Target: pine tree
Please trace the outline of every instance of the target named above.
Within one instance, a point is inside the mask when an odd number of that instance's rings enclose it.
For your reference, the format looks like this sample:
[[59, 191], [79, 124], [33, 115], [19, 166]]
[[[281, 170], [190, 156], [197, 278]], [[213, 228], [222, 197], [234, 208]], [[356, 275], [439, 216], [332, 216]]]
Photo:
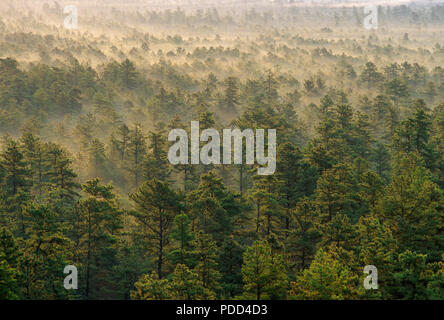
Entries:
[[388, 149], [386, 145], [379, 143], [377, 143], [372, 156], [371, 157], [372, 162], [374, 166], [374, 169], [384, 182], [388, 182], [388, 181], [390, 177], [390, 154]]
[[279, 221], [282, 215], [281, 208], [279, 205], [279, 197], [278, 192], [279, 182], [277, 176], [273, 175], [269, 175], [267, 176], [258, 176], [254, 177], [254, 186], [251, 192], [251, 197], [254, 202], [256, 214], [255, 221], [256, 226], [255, 230], [257, 239], [261, 239], [265, 236], [270, 236], [279, 232]]
[[346, 215], [339, 212], [332, 217], [332, 219], [326, 222], [317, 224], [316, 228], [320, 234], [321, 238], [321, 242], [320, 243], [321, 247], [327, 247], [331, 245], [348, 250], [352, 250], [354, 246], [354, 238], [356, 237], [356, 233], [353, 225], [350, 218]]
[[359, 191], [357, 195], [361, 201], [359, 210], [359, 214], [362, 215], [374, 210], [379, 200], [382, 196], [384, 192], [384, 185], [383, 181], [379, 175], [373, 171], [366, 170], [358, 178], [357, 176]]
[[358, 277], [352, 273], [346, 265], [343, 265], [322, 249], [319, 249], [309, 268], [303, 271], [296, 281], [291, 283], [291, 288], [288, 294], [291, 299], [326, 300], [344, 300], [357, 299], [364, 293], [358, 289]]
[[385, 194], [380, 200], [375, 210], [378, 216], [390, 223], [393, 234], [398, 243], [400, 250], [413, 250], [418, 253], [429, 254], [432, 259], [436, 260], [440, 258], [439, 248], [442, 247], [442, 241], [438, 235], [440, 226], [443, 224], [442, 209], [442, 192], [433, 181], [430, 171], [425, 168], [420, 157], [416, 152], [399, 159], [394, 163], [392, 181], [386, 188]]
[[143, 160], [146, 154], [147, 150], [145, 138], [141, 131], [141, 126], [138, 124], [136, 124], [134, 129], [131, 133], [128, 148], [128, 162], [125, 169], [129, 171], [133, 178], [133, 186], [138, 188], [142, 174], [143, 164]]
[[25, 161], [29, 164], [30, 169], [32, 178], [32, 193], [37, 195], [40, 199], [42, 196], [44, 191], [47, 187], [49, 180], [48, 176], [50, 168], [47, 158], [48, 156], [46, 146], [41, 142], [39, 138], [35, 137], [32, 133], [26, 133], [21, 137], [22, 147], [23, 153]]
[[375, 64], [371, 62], [367, 62], [359, 78], [360, 82], [367, 84], [367, 88], [369, 89], [376, 85], [377, 83], [381, 81], [383, 77], [381, 73], [379, 73]]
[[[187, 193], [193, 190], [198, 186], [199, 182], [199, 171], [197, 166], [184, 165], [178, 164], [173, 167], [173, 171], [177, 172], [183, 175], [183, 189], [185, 193]], [[188, 132], [188, 136], [190, 131], [189, 127], [185, 127], [179, 115], [176, 114], [174, 118], [173, 118], [168, 126], [169, 130], [178, 129], [182, 129]], [[191, 147], [191, 142], [189, 139], [188, 144], [188, 151]], [[188, 156], [188, 163], [190, 163], [190, 156]]]
[[317, 187], [315, 191], [317, 204], [319, 205], [320, 213], [320, 217], [323, 223], [331, 221], [336, 214], [340, 213], [353, 216], [356, 201], [354, 197], [356, 190], [355, 182], [350, 167], [339, 165], [331, 169], [325, 171], [319, 179], [317, 183]]
[[18, 258], [20, 253], [20, 248], [19, 248], [16, 240], [13, 235], [7, 228], [1, 226], [0, 231], [0, 253], [4, 253], [4, 258], [10, 266], [15, 268], [17, 265]]
[[120, 76], [121, 81], [124, 86], [129, 89], [133, 89], [136, 87], [138, 79], [138, 74], [134, 65], [130, 60], [126, 59], [126, 60], [122, 62], [119, 66], [119, 70]]
[[242, 293], [242, 276], [241, 269], [243, 261], [243, 248], [233, 236], [229, 236], [219, 247], [218, 265], [221, 276], [220, 282], [221, 286], [221, 296], [224, 298], [232, 298]]
[[87, 182], [81, 187], [87, 198], [80, 200], [76, 212], [77, 216], [76, 223], [76, 240], [75, 249], [76, 259], [82, 263], [85, 276], [82, 288], [86, 299], [94, 299], [98, 297], [102, 297], [112, 293], [114, 285], [111, 280], [112, 267], [116, 262], [116, 246], [117, 238], [122, 227], [122, 213], [118, 206], [115, 194], [111, 185], [101, 185], [99, 179], [94, 179]]
[[[387, 290], [389, 286], [389, 282], [392, 275], [394, 262], [393, 260], [396, 255], [397, 245], [396, 240], [395, 240], [388, 224], [381, 222], [379, 218], [374, 215], [362, 216], [356, 226], [357, 232], [357, 243], [354, 249], [356, 251], [360, 266], [373, 265], [377, 266], [378, 270], [378, 274], [379, 298], [389, 298]], [[367, 293], [371, 297], [374, 293]]]
[[426, 162], [427, 167], [433, 170], [435, 165], [434, 152], [430, 143], [431, 120], [429, 112], [424, 108], [426, 107], [422, 105], [423, 101], [417, 99], [416, 103], [417, 107], [413, 115], [403, 122], [396, 132], [393, 141], [394, 152], [407, 154], [412, 152], [416, 152], [420, 154]]
[[119, 156], [120, 165], [122, 166], [125, 160], [127, 159], [128, 155], [128, 150], [130, 139], [130, 131], [128, 127], [124, 124], [122, 124], [122, 125], [118, 127], [117, 136], [114, 140]]
[[394, 264], [394, 271], [388, 289], [393, 298], [393, 299], [414, 300], [424, 300], [428, 298], [427, 295], [427, 266], [426, 261], [427, 255], [418, 253], [414, 251], [407, 250], [399, 254]]
[[43, 169], [48, 168], [46, 174], [47, 186], [50, 196], [53, 200], [55, 208], [57, 212], [63, 212], [67, 208], [72, 207], [79, 196], [78, 191], [80, 186], [76, 181], [77, 176], [72, 167], [72, 163], [68, 153], [59, 146], [54, 144], [48, 144], [45, 149], [47, 150], [46, 160], [43, 164]]
[[18, 276], [16, 268], [17, 267], [18, 257], [20, 253], [15, 240], [12, 234], [7, 228], [1, 227], [0, 230], [0, 299], [4, 300], [9, 299], [17, 299], [17, 278]]
[[238, 79], [232, 76], [231, 76], [226, 79], [225, 84], [225, 103], [227, 107], [228, 110], [232, 112], [236, 112], [236, 107], [239, 103], [239, 96]]
[[151, 131], [149, 135], [150, 143], [148, 150], [148, 154], [144, 162], [144, 175], [145, 179], [149, 180], [155, 178], [162, 181], [166, 181], [171, 174], [171, 170], [169, 168], [169, 163], [167, 158], [166, 141], [166, 135], [163, 123], [160, 123], [156, 125], [155, 131]]
[[204, 287], [201, 280], [199, 279], [199, 275], [184, 265], [178, 264], [175, 269], [174, 273], [171, 275], [170, 286], [172, 294], [171, 297], [175, 300], [198, 300], [202, 299], [209, 300], [215, 299], [215, 294]]
[[[1, 193], [5, 211], [10, 214], [11, 220], [15, 223], [17, 234], [23, 237], [25, 233], [25, 219], [23, 211], [23, 205], [30, 199], [30, 189], [32, 182], [29, 178], [29, 172], [28, 165], [26, 162], [17, 142], [13, 140], [9, 140], [5, 149], [0, 156], [0, 169], [2, 172], [3, 177], [2, 182], [2, 191]], [[8, 219], [3, 218], [2, 224], [7, 225]]]
[[319, 108], [323, 119], [327, 119], [331, 117], [332, 115], [332, 110], [334, 106], [334, 102], [332, 98], [328, 95], [326, 95], [320, 99], [320, 104]]
[[222, 243], [225, 238], [233, 232], [235, 222], [240, 221], [244, 218], [244, 214], [247, 210], [248, 206], [240, 196], [227, 190], [221, 179], [212, 170], [210, 173], [201, 177], [201, 182], [198, 188], [189, 194], [187, 201], [190, 205], [193, 222], [193, 231], [197, 230], [201, 230], [207, 234], [211, 234], [218, 245]]
[[0, 251], [0, 300], [10, 300], [17, 299], [17, 296], [15, 292], [16, 280], [16, 273], [15, 269], [10, 266], [6, 260], [3, 253]]
[[197, 263], [196, 267], [194, 269], [195, 272], [199, 274], [203, 287], [213, 292], [219, 291], [220, 287], [219, 283], [220, 277], [220, 272], [218, 271], [217, 254], [218, 249], [217, 248], [215, 241], [213, 241], [211, 236], [200, 231], [196, 236], [196, 238], [194, 241], [194, 255], [196, 259]]
[[313, 257], [316, 252], [316, 244], [319, 242], [320, 238], [319, 232], [316, 227], [316, 221], [318, 218], [318, 211], [313, 200], [312, 202], [307, 198], [303, 198], [298, 203], [295, 209], [291, 213], [291, 223], [292, 227], [290, 231], [287, 248], [288, 256], [291, 262], [290, 267], [296, 267], [297, 270], [302, 270], [309, 266], [309, 262], [313, 259]]
[[174, 221], [174, 225], [171, 233], [171, 237], [174, 241], [173, 248], [168, 255], [168, 260], [175, 265], [180, 264], [186, 265], [191, 268], [195, 265], [195, 261], [192, 255], [193, 247], [192, 241], [194, 240], [194, 236], [191, 230], [191, 220], [186, 213], [182, 213], [175, 216]]
[[244, 253], [244, 262], [242, 268], [242, 274], [244, 285], [243, 297], [247, 299], [255, 299], [259, 300], [264, 299], [282, 299], [285, 295], [285, 291], [287, 288], [287, 273], [281, 256], [276, 254], [272, 254], [270, 245], [265, 241], [256, 241], [252, 246], [247, 248]]
[[285, 143], [278, 148], [278, 156], [277, 173], [279, 181], [279, 193], [280, 197], [279, 201], [284, 211], [283, 214], [284, 221], [283, 228], [285, 238], [287, 237], [290, 229], [291, 212], [302, 197], [309, 196], [312, 194], [316, 186], [317, 174], [317, 170], [308, 163], [303, 160], [303, 156], [299, 149], [290, 143]]
[[26, 239], [24, 244], [25, 248], [23, 254], [19, 257], [18, 268], [22, 291], [21, 295], [27, 299], [66, 299], [71, 295], [68, 291], [64, 289], [62, 285], [64, 276], [63, 269], [72, 259], [72, 243], [67, 237], [63, 235], [60, 222], [57, 221], [57, 214], [48, 207], [43, 205], [29, 205], [24, 212], [27, 218]]
[[7, 145], [5, 149], [1, 155], [0, 164], [2, 169], [4, 173], [3, 184], [3, 188], [7, 196], [14, 196], [18, 194], [20, 190], [28, 191], [30, 186], [28, 165], [25, 161], [22, 153], [17, 142], [13, 140], [9, 140]]
[[166, 279], [159, 279], [157, 273], [153, 271], [152, 274], [148, 274], [141, 276], [139, 280], [134, 284], [135, 290], [131, 292], [131, 299], [136, 300], [165, 300], [170, 299], [172, 293], [171, 292], [169, 281]]
[[148, 246], [156, 257], [157, 272], [160, 280], [164, 277], [163, 269], [170, 240], [170, 236], [175, 215], [179, 214], [182, 206], [179, 195], [170, 187], [168, 183], [154, 179], [142, 185], [136, 193], [130, 195], [131, 200], [133, 200], [136, 206], [136, 211], [132, 213], [139, 223], [148, 242]]
[[272, 70], [268, 69], [266, 74], [266, 78], [264, 82], [266, 100], [269, 107], [276, 107], [277, 99], [278, 98], [277, 85], [278, 83]]
[[90, 174], [88, 174], [92, 177], [99, 177], [104, 178], [106, 175], [106, 164], [105, 147], [103, 143], [98, 139], [94, 138], [89, 144], [87, 151], [88, 155], [88, 162]]
[[434, 109], [432, 121], [432, 127], [431, 144], [435, 146], [436, 158], [437, 159], [436, 164], [436, 168], [434, 171], [437, 177], [438, 183], [443, 190], [444, 188], [444, 104], [441, 104]]

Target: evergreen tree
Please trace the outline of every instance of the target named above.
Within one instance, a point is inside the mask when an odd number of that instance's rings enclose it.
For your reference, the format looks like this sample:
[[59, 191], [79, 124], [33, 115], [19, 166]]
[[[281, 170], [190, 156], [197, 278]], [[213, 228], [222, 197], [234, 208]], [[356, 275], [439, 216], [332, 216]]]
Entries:
[[434, 260], [439, 259], [441, 253], [439, 249], [442, 245], [438, 230], [443, 223], [442, 210], [442, 192], [432, 180], [431, 174], [424, 166], [417, 154], [413, 153], [398, 160], [394, 164], [392, 182], [386, 187], [385, 194], [380, 200], [376, 209], [377, 214], [390, 223], [393, 234], [401, 250], [414, 250], [418, 253], [429, 254]]
[[239, 96], [238, 79], [234, 77], [231, 76], [226, 79], [225, 84], [225, 103], [227, 107], [228, 110], [232, 112], [236, 112], [236, 107], [239, 103]]
[[12, 197], [16, 195], [21, 191], [28, 191], [30, 186], [28, 165], [26, 162], [17, 142], [13, 140], [9, 140], [7, 145], [5, 149], [1, 155], [0, 163], [3, 173], [4, 171], [3, 184], [3, 189], [6, 196], [10, 196]]
[[296, 281], [291, 283], [291, 288], [288, 294], [291, 299], [305, 299], [314, 300], [318, 299], [327, 300], [347, 300], [360, 298], [363, 289], [358, 290], [358, 277], [352, 273], [348, 267], [343, 265], [322, 249], [319, 249], [314, 259], [309, 268], [303, 271]]
[[16, 271], [8, 263], [4, 257], [3, 253], [0, 252], [0, 300], [12, 300], [17, 298], [15, 291], [16, 275]]
[[169, 168], [169, 163], [167, 158], [166, 141], [166, 135], [163, 124], [160, 123], [156, 125], [155, 131], [151, 131], [149, 135], [150, 140], [150, 144], [148, 150], [148, 154], [145, 160], [144, 165], [144, 175], [147, 180], [155, 178], [162, 181], [166, 181], [172, 172]]
[[[434, 169], [434, 152], [429, 142], [430, 138], [431, 122], [430, 116], [425, 107], [417, 107], [413, 115], [405, 121], [404, 121], [396, 132], [393, 141], [395, 152], [407, 154], [412, 152], [416, 152], [420, 154], [426, 162], [427, 167], [430, 169]], [[421, 99], [416, 103], [421, 105]]]
[[169, 253], [168, 256], [169, 261], [175, 265], [179, 264], [183, 264], [189, 267], [193, 267], [195, 265], [195, 261], [192, 255], [194, 235], [191, 231], [191, 221], [187, 214], [182, 213], [175, 216], [174, 221], [174, 225], [171, 233], [171, 237], [174, 241], [173, 248]]
[[138, 187], [142, 174], [143, 164], [143, 160], [146, 154], [147, 150], [145, 138], [142, 133], [140, 125], [136, 124], [134, 129], [131, 133], [128, 148], [128, 163], [126, 169], [129, 171], [133, 178], [132, 182], [134, 187]]
[[16, 270], [18, 259], [19, 253], [19, 249], [14, 238], [12, 234], [7, 228], [1, 227], [0, 230], [0, 299], [4, 300], [11, 299], [17, 299], [17, 279], [18, 275]]
[[167, 253], [168, 246], [170, 243], [170, 236], [175, 215], [180, 213], [182, 206], [179, 195], [172, 189], [167, 182], [162, 182], [155, 179], [148, 181], [139, 188], [138, 192], [130, 195], [131, 200], [135, 202], [136, 211], [132, 213], [139, 223], [148, 242], [148, 246], [156, 257], [157, 273], [160, 280], [164, 277], [163, 269]]
[[103, 143], [98, 139], [93, 139], [90, 143], [87, 150], [88, 154], [88, 162], [90, 170], [90, 177], [100, 177], [103, 179], [106, 175], [106, 164], [105, 147]]
[[130, 139], [130, 131], [128, 127], [124, 124], [122, 124], [122, 125], [118, 127], [117, 136], [113, 141], [119, 154], [119, 159], [121, 167], [126, 159], [127, 159], [128, 155], [128, 150]]
[[164, 300], [169, 299], [172, 293], [170, 291], [170, 282], [166, 279], [159, 279], [157, 273], [153, 271], [152, 274], [143, 275], [134, 285], [135, 286], [135, 290], [131, 292], [131, 298], [134, 300]]
[[116, 251], [117, 239], [122, 227], [122, 213], [118, 206], [115, 194], [111, 185], [101, 185], [99, 179], [94, 179], [86, 182], [81, 188], [87, 197], [79, 201], [76, 213], [76, 227], [75, 252], [76, 258], [82, 265], [82, 270], [85, 275], [82, 287], [85, 299], [94, 299], [98, 297], [113, 296], [114, 286], [111, 280], [112, 267], [116, 262]]
[[255, 216], [256, 226], [255, 230], [257, 239], [262, 239], [265, 235], [266, 237], [279, 233], [279, 220], [281, 220], [282, 212], [281, 208], [279, 205], [279, 199], [278, 192], [279, 182], [277, 176], [273, 175], [266, 176], [256, 176], [254, 179], [254, 186], [251, 193], [251, 196], [255, 204], [256, 218]]
[[[9, 140], [4, 150], [0, 155], [0, 169], [3, 175], [1, 196], [2, 196], [4, 210], [10, 215], [10, 217], [15, 224], [17, 234], [23, 237], [25, 233], [25, 219], [23, 211], [23, 207], [30, 197], [30, 189], [32, 181], [30, 182], [28, 164], [26, 162], [17, 142], [13, 140]], [[3, 218], [2, 224], [7, 225], [8, 219]]]
[[381, 81], [383, 77], [381, 73], [379, 73], [375, 64], [371, 62], [367, 62], [361, 74], [359, 79], [360, 81], [361, 82], [366, 84], [368, 89], [370, 89]]
[[201, 300], [199, 299], [211, 300], [215, 298], [214, 293], [205, 288], [199, 278], [199, 275], [191, 270], [185, 265], [178, 264], [175, 269], [174, 273], [171, 275], [170, 286], [172, 294], [172, 299], [177, 300]]
[[30, 171], [32, 178], [32, 193], [36, 195], [40, 198], [43, 196], [43, 191], [46, 190], [49, 182], [49, 176], [50, 166], [47, 160], [48, 155], [46, 146], [42, 143], [38, 137], [36, 137], [31, 133], [25, 133], [22, 137], [22, 148], [25, 161], [29, 164]]
[[45, 148], [47, 151], [47, 157], [43, 168], [47, 167], [49, 169], [46, 173], [47, 186], [50, 196], [53, 200], [54, 208], [57, 212], [64, 212], [68, 208], [72, 207], [79, 196], [78, 191], [80, 186], [76, 181], [77, 176], [72, 167], [72, 161], [69, 157], [69, 154], [59, 146], [54, 144], [50, 144]]
[[194, 269], [195, 272], [199, 274], [203, 287], [213, 292], [219, 291], [220, 287], [219, 282], [220, 278], [220, 274], [218, 270], [217, 255], [217, 247], [215, 241], [213, 241], [211, 236], [200, 231], [196, 236], [196, 238], [194, 241], [194, 255], [196, 259], [197, 263], [196, 267]]
[[[377, 298], [386, 298], [389, 296], [387, 291], [393, 274], [394, 257], [396, 256], [397, 244], [388, 224], [381, 222], [379, 218], [374, 215], [362, 216], [356, 226], [357, 232], [357, 243], [354, 249], [356, 251], [359, 262], [359, 266], [374, 265], [378, 267], [378, 285], [379, 289], [377, 294]], [[372, 292], [367, 292], [368, 296], [371, 297], [375, 294]]]
[[26, 208], [25, 214], [27, 218], [25, 249], [18, 262], [22, 292], [21, 295], [26, 299], [67, 299], [71, 294], [62, 287], [64, 277], [63, 270], [65, 266], [70, 264], [69, 261], [72, 261], [72, 244], [70, 240], [63, 235], [60, 222], [58, 222], [56, 213], [46, 206], [40, 205], [31, 205]]
[[210, 234], [219, 246], [233, 231], [236, 223], [240, 223], [245, 217], [245, 213], [248, 206], [240, 196], [228, 191], [223, 183], [221, 178], [217, 177], [212, 170], [210, 173], [201, 177], [201, 182], [198, 188], [189, 194], [187, 200], [190, 204], [193, 222], [193, 231], [196, 231], [197, 228], [208, 234]]
[[[198, 186], [200, 177], [199, 174], [198, 166], [194, 166], [178, 164], [173, 167], [173, 172], [177, 172], [183, 175], [183, 190], [187, 193], [193, 190]], [[189, 127], [185, 127], [179, 115], [176, 114], [168, 126], [169, 130], [178, 129], [182, 129], [186, 131], [189, 136], [190, 132]], [[188, 151], [191, 147], [191, 142], [189, 138], [188, 145]], [[188, 155], [188, 163], [191, 163], [190, 155]]]
[[242, 274], [244, 285], [243, 297], [247, 299], [282, 299], [285, 295], [285, 291], [287, 288], [287, 273], [281, 256], [272, 254], [270, 245], [265, 241], [256, 241], [252, 246], [247, 248], [244, 253], [244, 262], [242, 268]]
[[128, 58], [119, 65], [119, 72], [121, 81], [124, 86], [125, 87], [129, 89], [133, 89], [136, 87], [138, 79], [138, 74], [134, 65]]
[[353, 218], [354, 214], [354, 208], [356, 204], [356, 200], [354, 196], [356, 189], [355, 181], [352, 175], [351, 168], [343, 165], [339, 165], [331, 169], [325, 171], [319, 179], [317, 183], [317, 187], [315, 191], [317, 204], [319, 205], [320, 212], [320, 216], [322, 223], [331, 221], [336, 214], [340, 213], [348, 215]]
[[242, 278], [241, 269], [243, 261], [243, 248], [233, 236], [229, 236], [220, 246], [218, 260], [218, 264], [221, 275], [220, 283], [221, 285], [221, 296], [224, 298], [232, 298], [242, 293]]
[[290, 229], [291, 213], [300, 199], [306, 196], [310, 196], [313, 192], [316, 186], [317, 174], [317, 170], [307, 162], [303, 160], [303, 156], [299, 149], [290, 143], [285, 143], [279, 147], [278, 154], [277, 174], [279, 180], [279, 185], [280, 203], [283, 208], [284, 224], [283, 228], [285, 238], [287, 237]]
[[296, 267], [297, 270], [302, 270], [309, 266], [309, 264], [316, 252], [316, 245], [320, 239], [319, 231], [317, 229], [316, 221], [318, 218], [318, 211], [315, 206], [315, 203], [306, 198], [299, 201], [295, 209], [291, 213], [291, 222], [292, 228], [291, 228], [287, 247], [288, 257], [291, 262], [290, 266], [291, 268]]
[[278, 82], [277, 81], [272, 70], [268, 69], [266, 74], [266, 78], [264, 82], [265, 92], [267, 104], [272, 107], [276, 107], [275, 104], [277, 101], [278, 96], [277, 87]]
[[407, 250], [398, 255], [397, 259], [394, 263], [394, 272], [392, 275], [391, 284], [389, 288], [390, 292], [393, 296], [394, 299], [415, 300], [422, 300], [427, 299], [427, 272], [426, 255]]

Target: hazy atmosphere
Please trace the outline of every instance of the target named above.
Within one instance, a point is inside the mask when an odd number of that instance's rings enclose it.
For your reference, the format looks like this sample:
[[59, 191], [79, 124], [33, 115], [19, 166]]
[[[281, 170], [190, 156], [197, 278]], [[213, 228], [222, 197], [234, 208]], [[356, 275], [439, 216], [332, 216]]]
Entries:
[[[75, 1], [20, 0], [0, 2], [0, 300], [443, 300], [444, 292], [444, 1], [200, 0], [115, 0]], [[226, 132], [233, 133], [233, 142], [226, 148]]]

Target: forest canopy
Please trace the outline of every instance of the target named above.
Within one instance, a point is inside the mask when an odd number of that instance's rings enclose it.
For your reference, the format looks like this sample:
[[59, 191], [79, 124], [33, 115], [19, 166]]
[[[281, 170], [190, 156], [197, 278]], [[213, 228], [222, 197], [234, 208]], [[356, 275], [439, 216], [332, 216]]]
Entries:
[[[0, 3], [0, 299], [130, 299], [145, 300], [186, 299], [342, 299], [444, 299], [444, 39], [444, 6], [439, 4], [378, 6], [379, 27], [370, 31], [363, 26], [364, 13], [362, 6], [305, 6], [296, 1], [266, 6], [203, 5], [199, 8], [155, 5], [151, 7], [135, 0], [126, 6], [114, 0], [101, 7], [80, 0], [78, 30], [64, 28], [64, 2], [25, 1], [15, 4]], [[200, 129], [275, 129], [277, 133], [275, 174], [257, 175], [259, 164], [170, 164], [168, 133], [173, 129], [184, 129], [190, 137], [190, 122], [198, 121]], [[78, 269], [78, 289], [65, 290], [63, 269], [70, 264]], [[378, 267], [378, 290], [365, 290], [366, 265]]]

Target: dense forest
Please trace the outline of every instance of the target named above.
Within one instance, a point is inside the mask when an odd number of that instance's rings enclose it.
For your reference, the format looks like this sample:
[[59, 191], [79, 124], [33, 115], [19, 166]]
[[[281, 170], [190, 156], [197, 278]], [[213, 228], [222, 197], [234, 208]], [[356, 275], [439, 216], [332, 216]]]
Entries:
[[[15, 5], [0, 3], [0, 299], [440, 299], [444, 299], [444, 134], [444, 5], [391, 6], [379, 7], [379, 28], [371, 31], [363, 27], [364, 9], [358, 6], [325, 7], [276, 5], [271, 9], [212, 7], [194, 10], [183, 8], [147, 9], [137, 2], [121, 7], [116, 0], [105, 7], [79, 2], [79, 30], [64, 29], [64, 2], [24, 1]], [[277, 129], [276, 173], [266, 176], [257, 175], [257, 165], [173, 165], [168, 161], [169, 131], [179, 127], [189, 132], [191, 120], [200, 122], [200, 128]], [[64, 268], [70, 264], [78, 268], [78, 290], [64, 289]], [[364, 289], [364, 266], [373, 265], [378, 269], [378, 290]]]

